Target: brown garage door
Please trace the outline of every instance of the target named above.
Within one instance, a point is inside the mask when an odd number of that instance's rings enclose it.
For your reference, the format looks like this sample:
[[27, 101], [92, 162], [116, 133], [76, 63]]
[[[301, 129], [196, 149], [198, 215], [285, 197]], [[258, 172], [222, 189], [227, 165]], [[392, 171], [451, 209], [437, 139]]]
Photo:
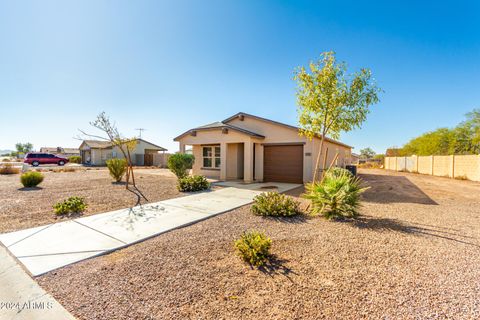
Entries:
[[264, 146], [264, 181], [267, 182], [303, 183], [303, 145], [277, 145], [273, 146]]

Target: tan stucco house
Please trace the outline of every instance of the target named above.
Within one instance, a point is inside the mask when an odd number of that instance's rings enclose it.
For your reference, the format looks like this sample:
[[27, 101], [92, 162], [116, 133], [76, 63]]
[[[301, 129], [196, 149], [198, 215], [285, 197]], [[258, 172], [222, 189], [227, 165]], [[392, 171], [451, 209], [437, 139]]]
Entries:
[[[312, 181], [316, 158], [319, 151], [319, 138], [315, 138], [311, 141], [307, 138], [298, 135], [299, 129], [293, 126], [241, 112], [222, 121], [190, 129], [173, 140], [180, 143], [180, 152], [184, 153], [187, 146], [191, 146], [195, 161], [193, 168], [193, 174], [200, 174], [212, 178], [222, 180], [243, 180], [248, 183], [253, 182], [279, 182], [302, 183]], [[327, 153], [327, 163], [331, 163], [338, 152], [338, 156], [335, 165], [343, 167], [351, 162], [351, 151], [352, 147], [332, 139], [326, 138], [323, 153]]]
[[[123, 158], [123, 155], [118, 146], [113, 146], [110, 141], [90, 140], [84, 140], [80, 146], [80, 154], [83, 164], [97, 166], [101, 166], [106, 164], [106, 160], [114, 158]], [[130, 152], [132, 161], [134, 165], [161, 166], [163, 163], [165, 155], [160, 153], [168, 150], [164, 148], [149, 142], [142, 139], [136, 139], [136, 144], [135, 149]]]

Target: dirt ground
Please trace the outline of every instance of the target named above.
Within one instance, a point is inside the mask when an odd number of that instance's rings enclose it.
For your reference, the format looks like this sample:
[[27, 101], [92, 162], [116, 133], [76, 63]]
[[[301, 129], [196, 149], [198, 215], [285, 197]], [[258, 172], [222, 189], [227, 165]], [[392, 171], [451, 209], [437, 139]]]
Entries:
[[[480, 183], [378, 170], [363, 170], [360, 175], [371, 188], [365, 193], [361, 217], [352, 221], [336, 222], [302, 216], [291, 219], [275, 219], [258, 217], [251, 214], [248, 206], [160, 236], [105, 256], [99, 257], [57, 270], [38, 278], [39, 283], [79, 319], [351, 319], [479, 319], [480, 313]], [[248, 267], [234, 253], [232, 242], [246, 229], [264, 230], [272, 239], [274, 257], [267, 267], [259, 270]]]
[[[78, 170], [74, 172], [42, 172], [45, 178], [38, 188], [27, 189], [22, 186], [19, 179], [19, 174], [11, 175], [0, 175], [0, 233], [17, 230], [62, 221], [69, 217], [59, 218], [54, 213], [52, 207], [56, 202], [61, 201], [71, 196], [79, 196], [84, 198], [89, 207], [83, 215], [88, 215], [134, 206], [138, 200], [136, 195], [125, 189], [125, 185], [113, 183], [113, 179], [109, 176], [108, 169], [101, 170]], [[136, 175], [137, 186], [142, 191], [149, 201], [158, 201], [182, 195], [176, 189], [176, 177], [165, 169], [138, 169]]]

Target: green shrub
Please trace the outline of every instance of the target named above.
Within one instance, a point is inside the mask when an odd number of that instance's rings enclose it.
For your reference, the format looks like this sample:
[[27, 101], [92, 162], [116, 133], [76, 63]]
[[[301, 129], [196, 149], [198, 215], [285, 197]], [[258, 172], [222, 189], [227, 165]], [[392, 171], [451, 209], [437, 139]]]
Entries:
[[20, 173], [20, 168], [16, 167], [9, 163], [5, 163], [7, 164], [0, 165], [0, 174], [5, 175], [12, 174], [16, 174]]
[[253, 231], [247, 231], [242, 234], [241, 238], [235, 241], [234, 244], [238, 255], [246, 262], [253, 266], [261, 266], [265, 264], [268, 260], [270, 254], [269, 252], [271, 247], [272, 241], [271, 239], [267, 237], [264, 233], [252, 230]]
[[277, 192], [267, 192], [259, 195], [254, 198], [254, 203], [251, 208], [251, 210], [254, 214], [264, 216], [291, 216], [295, 215], [299, 213], [299, 202], [293, 199], [293, 198]]
[[57, 215], [61, 215], [73, 213], [79, 213], [83, 212], [86, 208], [87, 206], [83, 198], [79, 197], [69, 197], [69, 198], [63, 201], [57, 203], [53, 206], [54, 210]]
[[347, 175], [353, 177], [352, 173], [350, 171], [343, 168], [337, 167], [333, 167], [327, 171], [325, 175], [331, 177], [340, 177], [343, 175]]
[[169, 156], [167, 163], [167, 167], [180, 179], [180, 178], [184, 178], [188, 174], [187, 170], [192, 168], [194, 161], [194, 156], [190, 154], [177, 153]]
[[81, 162], [81, 157], [79, 156], [70, 156], [68, 159], [70, 163], [75, 163], [80, 164]]
[[32, 171], [31, 171], [23, 173], [20, 177], [20, 180], [23, 186], [28, 188], [29, 187], [35, 187], [41, 183], [43, 181], [44, 177], [40, 172]]
[[119, 159], [113, 158], [115, 159], [110, 159], [106, 161], [106, 164], [109, 170], [109, 172], [112, 178], [114, 178], [116, 182], [120, 182], [127, 169], [127, 161], [124, 159]]
[[357, 210], [360, 204], [360, 195], [368, 188], [361, 188], [361, 179], [354, 177], [349, 173], [344, 172], [343, 174], [326, 174], [322, 182], [312, 183], [306, 185], [307, 192], [303, 195], [303, 197], [312, 201], [312, 208], [311, 210], [313, 214], [321, 214], [328, 219], [346, 217], [355, 217], [357, 214]]
[[191, 176], [188, 176], [181, 178], [178, 179], [178, 184], [177, 186], [179, 191], [184, 192], [192, 192], [197, 191], [206, 190], [210, 188], [210, 184], [207, 180], [206, 177], [199, 175], [195, 175]]

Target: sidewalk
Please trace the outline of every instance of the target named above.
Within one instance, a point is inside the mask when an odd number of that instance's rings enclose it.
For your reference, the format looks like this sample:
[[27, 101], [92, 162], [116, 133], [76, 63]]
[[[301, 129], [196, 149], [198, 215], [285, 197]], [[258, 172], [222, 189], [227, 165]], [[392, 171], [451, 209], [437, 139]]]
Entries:
[[67, 320], [75, 318], [66, 311], [53, 297], [48, 294], [30, 277], [7, 251], [5, 247], [0, 244], [0, 302], [1, 306], [0, 311], [0, 319], [25, 320]]
[[34, 228], [27, 229], [0, 235], [0, 240], [17, 259], [29, 270], [32, 275], [37, 276], [58, 268], [89, 258], [111, 252], [179, 227], [188, 225], [251, 203], [254, 197], [262, 192], [274, 190], [272, 186], [277, 187], [278, 192], [283, 192], [299, 187], [299, 185], [283, 183], [260, 183], [244, 185], [239, 182], [217, 183], [225, 188], [218, 190], [199, 193], [187, 196], [125, 209], [90, 216]]

